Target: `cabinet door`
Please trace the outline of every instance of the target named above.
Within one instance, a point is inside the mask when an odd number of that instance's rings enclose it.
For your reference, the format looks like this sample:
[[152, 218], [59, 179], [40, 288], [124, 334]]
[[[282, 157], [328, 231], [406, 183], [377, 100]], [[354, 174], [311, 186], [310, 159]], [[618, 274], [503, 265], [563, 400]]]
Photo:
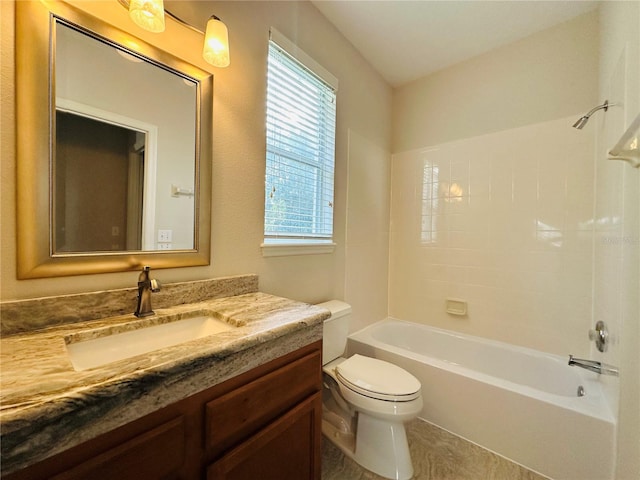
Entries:
[[321, 411], [322, 407], [320, 392], [308, 398], [211, 465], [207, 471], [207, 480], [320, 480]]
[[151, 479], [178, 478], [178, 472], [182, 466], [185, 458], [185, 427], [183, 418], [179, 417], [174, 420], [153, 429], [117, 447], [104, 452], [69, 470], [54, 476], [51, 480], [70, 480], [83, 479], [100, 480]]

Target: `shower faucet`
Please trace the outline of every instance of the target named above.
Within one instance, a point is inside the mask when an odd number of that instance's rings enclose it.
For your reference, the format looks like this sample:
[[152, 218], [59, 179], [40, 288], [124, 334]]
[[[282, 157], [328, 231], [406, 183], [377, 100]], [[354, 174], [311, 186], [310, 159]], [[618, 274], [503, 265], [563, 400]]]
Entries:
[[599, 374], [618, 376], [618, 368], [607, 364], [596, 361], [583, 359], [574, 358], [573, 355], [569, 355], [569, 359], [568, 366], [577, 366]]
[[595, 342], [597, 348], [600, 352], [604, 352], [606, 350], [608, 341], [608, 332], [606, 326], [603, 321], [598, 321], [596, 324], [595, 329], [589, 331], [589, 339]]

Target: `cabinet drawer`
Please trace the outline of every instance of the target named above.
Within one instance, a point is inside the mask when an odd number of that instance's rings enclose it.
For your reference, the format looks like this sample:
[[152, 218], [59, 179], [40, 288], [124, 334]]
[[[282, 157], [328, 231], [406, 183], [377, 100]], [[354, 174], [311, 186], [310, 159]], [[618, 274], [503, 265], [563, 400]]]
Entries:
[[170, 478], [176, 474], [183, 464], [185, 457], [185, 424], [183, 416], [175, 419], [150, 430], [116, 447], [106, 451], [82, 463], [51, 478], [55, 480], [84, 479], [99, 480], [99, 479], [112, 480], [155, 478], [153, 479]]
[[276, 418], [310, 395], [321, 389], [321, 351], [315, 351], [243, 386], [207, 403], [206, 408], [205, 447], [209, 453], [217, 454], [238, 443]]

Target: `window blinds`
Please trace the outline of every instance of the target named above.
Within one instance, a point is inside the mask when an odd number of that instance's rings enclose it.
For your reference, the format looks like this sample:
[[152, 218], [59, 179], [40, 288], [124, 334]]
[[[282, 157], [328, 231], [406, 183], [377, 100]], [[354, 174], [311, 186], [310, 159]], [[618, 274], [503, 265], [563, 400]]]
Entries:
[[333, 231], [333, 197], [335, 138], [336, 96], [332, 78], [327, 82], [282, 47], [283, 41], [275, 43], [273, 33], [269, 45], [267, 84], [267, 149], [265, 187], [265, 241], [288, 240], [331, 240]]

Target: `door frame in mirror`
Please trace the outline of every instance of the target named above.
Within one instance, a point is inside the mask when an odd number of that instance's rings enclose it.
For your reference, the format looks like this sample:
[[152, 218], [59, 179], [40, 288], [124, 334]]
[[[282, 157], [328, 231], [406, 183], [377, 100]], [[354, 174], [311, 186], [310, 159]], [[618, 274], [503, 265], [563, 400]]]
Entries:
[[[95, 107], [87, 105], [64, 98], [56, 97], [56, 113], [61, 112], [67, 113], [95, 121], [119, 126], [129, 130], [143, 132], [145, 136], [144, 173], [141, 188], [145, 193], [145, 200], [140, 210], [142, 220], [139, 234], [142, 246], [141, 250], [149, 251], [154, 243], [156, 198], [157, 164], [158, 160], [157, 155], [158, 130], [157, 126]], [[52, 249], [53, 255], [60, 255], [59, 246], [53, 237]], [[51, 228], [57, 233], [59, 231], [58, 220], [54, 214]], [[54, 195], [54, 205], [58, 202]], [[126, 221], [130, 219], [129, 214]]]
[[[155, 269], [210, 265], [212, 124], [213, 96], [213, 75], [117, 28], [64, 3], [25, 0], [16, 3], [16, 181], [17, 279], [23, 279], [131, 271], [148, 265]], [[52, 124], [55, 113], [55, 99], [50, 61], [51, 52], [55, 51], [54, 36], [50, 33], [56, 17], [135, 52], [154, 63], [167, 66], [198, 83], [196, 143], [196, 202], [194, 244], [194, 250], [160, 251], [138, 251], [52, 254], [52, 165], [51, 161], [54, 145]]]

